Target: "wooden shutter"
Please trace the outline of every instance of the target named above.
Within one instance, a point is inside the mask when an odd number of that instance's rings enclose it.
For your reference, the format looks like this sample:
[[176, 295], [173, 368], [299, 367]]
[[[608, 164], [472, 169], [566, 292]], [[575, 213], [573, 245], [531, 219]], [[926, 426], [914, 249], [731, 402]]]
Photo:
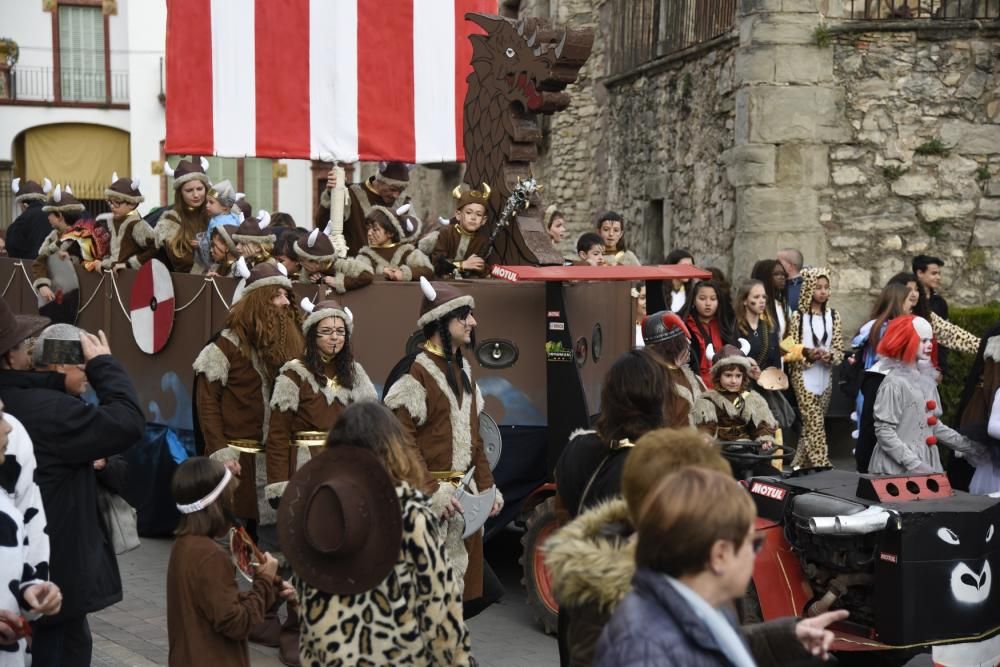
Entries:
[[96, 102], [103, 101], [106, 97], [104, 33], [104, 22], [101, 7], [66, 5], [59, 5], [60, 70], [62, 99], [68, 101], [79, 101]]

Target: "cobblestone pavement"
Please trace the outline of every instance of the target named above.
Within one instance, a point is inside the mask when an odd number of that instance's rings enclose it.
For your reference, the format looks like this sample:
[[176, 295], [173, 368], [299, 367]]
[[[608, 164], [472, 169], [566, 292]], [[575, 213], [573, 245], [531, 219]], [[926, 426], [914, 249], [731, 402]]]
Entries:
[[[124, 586], [124, 600], [120, 603], [89, 617], [95, 645], [92, 665], [103, 667], [145, 667], [167, 664], [167, 640], [165, 586], [167, 565], [172, 541], [168, 539], [143, 539], [141, 548], [118, 557]], [[501, 535], [487, 546], [488, 557], [492, 560], [507, 590], [505, 599], [469, 621], [475, 655], [483, 667], [558, 665], [558, 652], [555, 639], [542, 633], [536, 626], [519, 585], [517, 533], [509, 532]], [[251, 661], [254, 666], [278, 666], [277, 650], [251, 644]]]

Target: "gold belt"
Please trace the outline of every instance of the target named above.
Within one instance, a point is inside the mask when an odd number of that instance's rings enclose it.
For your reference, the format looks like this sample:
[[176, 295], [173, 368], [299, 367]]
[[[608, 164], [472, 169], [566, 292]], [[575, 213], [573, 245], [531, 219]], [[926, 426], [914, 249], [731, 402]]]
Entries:
[[465, 475], [465, 472], [459, 471], [431, 471], [431, 476], [436, 480], [448, 482], [456, 486], [460, 484]]
[[300, 431], [294, 433], [290, 444], [300, 447], [320, 447], [324, 445], [328, 434], [322, 431]]
[[258, 440], [252, 439], [244, 439], [238, 438], [229, 440], [227, 444], [229, 447], [243, 453], [256, 454], [264, 453], [264, 448]]

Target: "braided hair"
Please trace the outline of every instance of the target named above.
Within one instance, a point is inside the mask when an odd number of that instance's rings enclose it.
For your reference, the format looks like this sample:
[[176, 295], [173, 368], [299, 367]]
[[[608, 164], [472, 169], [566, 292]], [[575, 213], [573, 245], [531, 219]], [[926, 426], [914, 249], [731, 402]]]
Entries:
[[[452, 338], [449, 329], [450, 322], [455, 319], [465, 319], [471, 314], [472, 310], [470, 306], [463, 306], [448, 313], [437, 320], [424, 325], [422, 331], [424, 338], [428, 340], [435, 334], [439, 335], [447, 367], [446, 379], [456, 398], [460, 395], [455, 370], [461, 379], [463, 391], [472, 392], [472, 387], [470, 379], [464, 368], [464, 360], [462, 354], [461, 347], [453, 352]], [[470, 347], [475, 346], [475, 334], [473, 329]]]
[[[321, 386], [325, 385], [327, 378], [325, 371], [325, 365], [317, 343], [320, 320], [309, 329], [306, 336], [305, 351], [303, 357], [303, 363]], [[353, 389], [355, 381], [354, 362], [351, 346], [351, 335], [347, 332], [342, 349], [332, 359], [335, 379], [339, 385], [347, 389]]]

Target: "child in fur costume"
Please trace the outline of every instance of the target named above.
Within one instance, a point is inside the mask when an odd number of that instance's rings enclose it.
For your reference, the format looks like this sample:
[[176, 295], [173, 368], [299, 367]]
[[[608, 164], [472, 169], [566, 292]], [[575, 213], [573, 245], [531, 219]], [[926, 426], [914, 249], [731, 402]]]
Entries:
[[457, 186], [451, 194], [456, 201], [456, 224], [451, 225], [440, 231], [431, 258], [436, 274], [442, 277], [467, 278], [489, 278], [491, 269], [485, 257], [489, 240], [489, 231], [485, 224], [487, 220], [487, 207], [491, 190], [484, 182], [479, 190], [474, 190], [467, 185]]
[[773, 446], [778, 424], [763, 397], [751, 390], [749, 374], [751, 367], [749, 359], [735, 346], [727, 345], [714, 357], [711, 371], [714, 388], [705, 392], [696, 400], [693, 411], [693, 420], [700, 430], [721, 441], [753, 440], [761, 444], [764, 451], [770, 450]]
[[[415, 233], [413, 220], [406, 216], [410, 206], [406, 204], [398, 209], [391, 210], [383, 206], [373, 206], [365, 219], [368, 244], [361, 249], [355, 260], [378, 279], [407, 282], [418, 280], [422, 277], [429, 279], [433, 276], [434, 270], [428, 257], [413, 245], [403, 241]], [[408, 228], [404, 228], [404, 222]]]
[[808, 268], [801, 271], [802, 283], [797, 313], [792, 316], [789, 331], [795, 346], [802, 345], [801, 360], [786, 355], [785, 360], [790, 366], [791, 382], [798, 404], [803, 426], [803, 431], [793, 463], [795, 467], [827, 467], [832, 465], [829, 458], [825, 427], [825, 417], [832, 395], [832, 368], [840, 364], [843, 358], [842, 324], [839, 313], [828, 306], [830, 291], [830, 271], [824, 268]]
[[69, 186], [64, 189], [58, 184], [41, 210], [48, 214], [48, 219], [53, 230], [45, 239], [32, 266], [33, 281], [32, 286], [40, 297], [50, 302], [56, 299], [48, 269], [48, 257], [57, 253], [90, 271], [98, 271], [101, 267], [101, 261], [109, 249], [110, 237], [107, 229], [90, 218], [83, 204], [75, 198]]
[[138, 269], [156, 254], [155, 239], [152, 227], [139, 215], [137, 208], [144, 198], [139, 190], [139, 181], [126, 178], [119, 178], [116, 172], [112, 176], [112, 183], [104, 192], [112, 209], [107, 227], [110, 234], [110, 251], [102, 260], [102, 268], [119, 270], [126, 267], [133, 269]]
[[886, 373], [874, 401], [873, 412], [876, 443], [869, 465], [869, 472], [875, 474], [925, 474], [943, 471], [937, 444], [942, 443], [964, 454], [971, 465], [989, 462], [984, 446], [958, 433], [941, 422], [941, 403], [935, 379], [936, 371], [930, 361], [933, 344], [933, 331], [929, 322], [923, 318], [907, 315], [892, 319], [876, 350], [882, 358], [871, 370]]
[[604, 247], [604, 264], [609, 265], [640, 265], [639, 261], [635, 254], [626, 248], [624, 237], [624, 220], [620, 213], [613, 211], [607, 211], [597, 218], [595, 227], [598, 234], [602, 239]]
[[354, 258], [342, 258], [338, 257], [330, 236], [322, 230], [316, 228], [304, 239], [295, 240], [293, 244], [293, 252], [301, 267], [300, 279], [311, 283], [325, 285], [328, 293], [332, 290], [339, 294], [366, 286], [372, 282], [374, 277], [367, 263]]
[[273, 229], [270, 225], [270, 214], [261, 209], [255, 217], [245, 218], [231, 236], [236, 245], [240, 255], [244, 258], [250, 268], [262, 263], [277, 264], [272, 254], [277, 237]]

